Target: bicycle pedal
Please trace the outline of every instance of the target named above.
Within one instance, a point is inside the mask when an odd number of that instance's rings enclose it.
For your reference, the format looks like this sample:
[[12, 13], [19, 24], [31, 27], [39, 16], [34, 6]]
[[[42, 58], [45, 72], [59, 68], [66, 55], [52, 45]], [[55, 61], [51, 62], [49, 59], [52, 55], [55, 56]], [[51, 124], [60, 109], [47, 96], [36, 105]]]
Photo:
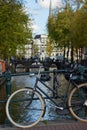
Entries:
[[61, 110], [57, 108], [56, 109], [56, 113], [59, 115], [65, 115], [69, 114], [69, 111], [67, 109]]

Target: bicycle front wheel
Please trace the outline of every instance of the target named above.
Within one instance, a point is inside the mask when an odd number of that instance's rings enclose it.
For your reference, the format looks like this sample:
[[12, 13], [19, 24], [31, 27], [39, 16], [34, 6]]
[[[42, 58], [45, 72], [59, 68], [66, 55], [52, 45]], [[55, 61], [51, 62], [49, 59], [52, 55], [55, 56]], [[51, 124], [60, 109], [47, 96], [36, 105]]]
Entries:
[[18, 127], [25, 128], [33, 127], [34, 126], [40, 121], [43, 116], [45, 112], [45, 104], [44, 100], [39, 92], [35, 90], [35, 91], [31, 88], [24, 88], [19, 90], [18, 90], [13, 93], [8, 99], [6, 105], [6, 113], [8, 118], [12, 124]]
[[80, 121], [85, 122], [87, 122], [87, 83], [83, 83], [85, 84], [81, 84], [74, 88], [71, 92], [69, 96], [68, 103], [69, 109], [74, 118], [75, 118]]

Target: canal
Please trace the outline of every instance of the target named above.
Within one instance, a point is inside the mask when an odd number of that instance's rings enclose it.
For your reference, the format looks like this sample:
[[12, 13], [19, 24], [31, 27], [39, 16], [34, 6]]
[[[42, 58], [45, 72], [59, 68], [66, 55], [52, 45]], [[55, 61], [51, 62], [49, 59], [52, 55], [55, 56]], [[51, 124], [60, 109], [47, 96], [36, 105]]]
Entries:
[[[12, 86], [11, 93], [18, 89], [25, 87], [32, 87], [34, 86], [35, 78], [35, 74], [34, 76], [30, 77], [32, 76], [18, 76], [12, 77], [11, 82]], [[45, 99], [46, 103], [46, 112], [44, 117], [43, 120], [48, 120], [46, 121], [51, 120], [51, 121], [54, 120], [62, 120], [60, 119], [65, 120], [66, 118], [68, 119], [72, 117], [65, 115], [58, 115], [56, 112], [56, 108], [54, 107], [53, 106], [51, 102], [47, 99]], [[6, 119], [5, 108], [5, 103], [0, 103], [0, 124], [2, 124], [6, 123]], [[61, 84], [61, 87], [59, 89], [59, 93], [63, 93], [66, 89], [67, 81], [65, 79], [63, 74], [59, 74], [59, 76], [58, 76], [60, 80]], [[3, 95], [6, 95], [5, 83], [2, 87], [1, 85], [0, 92], [0, 101], [2, 97], [2, 99], [5, 99], [5, 96]], [[51, 80], [46, 82], [45, 83], [51, 87], [53, 87], [53, 76], [54, 75], [50, 74], [51, 78]], [[52, 93], [40, 83], [39, 84], [41, 88], [43, 88], [44, 91], [50, 95], [48, 96], [52, 96]]]

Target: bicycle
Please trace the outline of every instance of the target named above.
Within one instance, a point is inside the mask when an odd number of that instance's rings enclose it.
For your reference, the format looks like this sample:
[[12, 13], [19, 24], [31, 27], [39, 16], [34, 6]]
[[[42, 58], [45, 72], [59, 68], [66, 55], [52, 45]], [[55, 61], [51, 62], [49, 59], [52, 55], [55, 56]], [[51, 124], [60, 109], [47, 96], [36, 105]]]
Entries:
[[[27, 128], [32, 127], [38, 124], [44, 116], [44, 115], [46, 111], [46, 104], [44, 96], [48, 99], [53, 103], [53, 107], [60, 111], [63, 111], [67, 109], [75, 119], [76, 119], [83, 122], [87, 122], [87, 92], [86, 92], [87, 87], [87, 83], [85, 83], [78, 85], [77, 84], [73, 82], [73, 76], [70, 76], [70, 79], [67, 86], [67, 90], [64, 96], [60, 96], [57, 91], [59, 89], [60, 85], [60, 83], [57, 76], [57, 72], [58, 71], [54, 70], [54, 88], [56, 89], [53, 89], [50, 87], [40, 79], [40, 68], [37, 76], [35, 76], [35, 83], [33, 88], [31, 87], [23, 88], [16, 91], [11, 94], [7, 101], [6, 106], [6, 113], [8, 118], [12, 124], [18, 127], [23, 128]], [[39, 83], [43, 84], [43, 86], [44, 86], [50, 90], [53, 94], [54, 95], [53, 98], [51, 97], [46, 93], [42, 89], [39, 85]], [[71, 80], [74, 86], [71, 90], [71, 92], [69, 92], [69, 87], [70, 89]], [[61, 102], [57, 102], [53, 99], [59, 99], [57, 98], [61, 99]]]

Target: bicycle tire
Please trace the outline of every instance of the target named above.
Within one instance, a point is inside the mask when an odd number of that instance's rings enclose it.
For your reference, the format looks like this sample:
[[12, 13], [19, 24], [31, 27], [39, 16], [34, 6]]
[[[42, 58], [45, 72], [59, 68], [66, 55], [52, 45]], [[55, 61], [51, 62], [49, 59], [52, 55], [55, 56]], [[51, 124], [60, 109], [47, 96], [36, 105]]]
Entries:
[[[27, 128], [32, 127], [39, 123], [43, 116], [45, 112], [45, 102], [40, 93], [36, 90], [35, 91], [31, 88], [22, 88], [24, 89], [20, 89], [16, 91], [12, 94], [11, 95], [8, 99], [6, 105], [6, 113], [8, 118], [12, 124], [18, 127], [23, 128]], [[32, 96], [33, 93], [33, 98]]]
[[84, 83], [79, 85], [73, 89], [72, 90], [70, 94], [68, 99], [68, 103], [69, 109], [73, 117], [82, 122], [87, 122], [87, 83]]

